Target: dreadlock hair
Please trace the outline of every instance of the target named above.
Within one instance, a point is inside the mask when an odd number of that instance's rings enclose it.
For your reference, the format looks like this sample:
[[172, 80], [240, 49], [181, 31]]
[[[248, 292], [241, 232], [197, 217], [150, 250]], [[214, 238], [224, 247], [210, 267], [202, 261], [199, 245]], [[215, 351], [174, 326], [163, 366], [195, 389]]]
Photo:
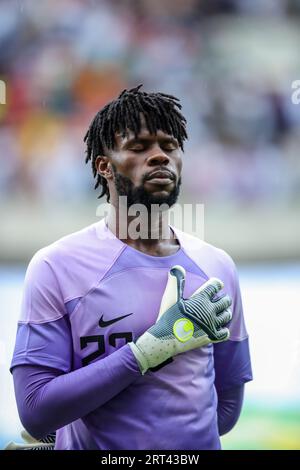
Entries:
[[96, 178], [95, 189], [101, 186], [102, 190], [99, 198], [106, 194], [108, 203], [110, 199], [110, 195], [107, 182], [105, 178], [98, 174], [96, 167], [96, 158], [100, 155], [105, 155], [105, 149], [113, 149], [115, 144], [115, 133], [118, 132], [124, 138], [129, 130], [133, 132], [136, 138], [141, 130], [141, 124], [140, 113], [144, 116], [146, 125], [150, 133], [156, 134], [159, 129], [165, 132], [176, 138], [182, 151], [183, 149], [183, 141], [187, 139], [186, 126], [186, 119], [179, 111], [182, 107], [177, 97], [162, 93], [147, 93], [139, 90], [143, 86], [142, 84], [129, 90], [123, 90], [116, 100], [111, 101], [98, 112], [91, 123], [89, 128], [84, 138], [84, 142], [86, 142], [86, 157], [85, 162], [91, 161], [94, 178]]

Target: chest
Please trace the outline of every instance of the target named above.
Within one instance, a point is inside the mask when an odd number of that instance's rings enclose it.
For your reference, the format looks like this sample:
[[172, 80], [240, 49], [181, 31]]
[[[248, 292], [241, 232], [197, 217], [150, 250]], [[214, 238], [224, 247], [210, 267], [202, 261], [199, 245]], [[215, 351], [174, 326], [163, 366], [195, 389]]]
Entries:
[[[74, 361], [74, 368], [78, 368], [105, 357], [120, 348], [127, 343], [136, 339], [156, 322], [167, 279], [168, 270], [136, 268], [118, 273], [93, 286], [87, 294], [80, 301], [70, 317], [73, 341]], [[184, 296], [188, 296], [206, 280], [187, 276]]]

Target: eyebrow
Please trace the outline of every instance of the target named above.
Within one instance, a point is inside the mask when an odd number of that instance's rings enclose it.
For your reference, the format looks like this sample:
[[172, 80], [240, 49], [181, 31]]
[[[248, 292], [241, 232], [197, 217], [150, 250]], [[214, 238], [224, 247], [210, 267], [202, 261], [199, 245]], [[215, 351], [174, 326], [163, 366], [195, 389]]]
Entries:
[[[127, 148], [134, 144], [142, 143], [143, 144], [148, 144], [154, 141], [153, 137], [141, 136], [136, 138], [134, 137], [126, 141], [122, 146], [122, 148]], [[159, 137], [157, 141], [167, 143], [172, 143], [177, 146], [179, 145], [177, 140], [174, 137], [171, 136], [167, 137]]]

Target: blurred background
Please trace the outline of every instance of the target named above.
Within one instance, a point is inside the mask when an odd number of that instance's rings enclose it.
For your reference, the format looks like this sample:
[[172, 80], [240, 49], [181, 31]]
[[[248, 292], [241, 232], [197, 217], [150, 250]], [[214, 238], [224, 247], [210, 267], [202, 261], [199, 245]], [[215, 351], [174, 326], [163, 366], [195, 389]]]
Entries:
[[6, 103], [0, 105], [0, 364], [0, 449], [9, 439], [17, 439], [20, 426], [15, 404], [11, 377], [8, 370], [11, 358], [26, 266], [35, 251], [62, 236], [96, 221], [97, 199], [90, 166], [84, 165], [85, 151], [83, 137], [95, 113], [124, 89], [143, 83], [145, 91], [161, 91], [179, 96], [188, 121], [189, 141], [186, 146], [181, 202], [205, 203], [205, 240], [228, 251], [238, 265], [246, 320], [251, 342], [254, 381], [246, 386], [245, 405], [240, 419], [234, 430], [222, 439], [224, 449], [300, 449], [300, 216], [300, 106], [292, 102], [293, 82], [300, 79], [300, 0], [41, 0], [0, 0], [0, 83], [6, 85]]

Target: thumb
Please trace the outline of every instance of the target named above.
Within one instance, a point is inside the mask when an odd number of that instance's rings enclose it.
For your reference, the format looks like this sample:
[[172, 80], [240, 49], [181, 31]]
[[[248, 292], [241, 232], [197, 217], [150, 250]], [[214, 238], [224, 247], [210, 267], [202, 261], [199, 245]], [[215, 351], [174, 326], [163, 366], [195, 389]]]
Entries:
[[184, 267], [177, 265], [170, 269], [168, 275], [168, 279], [167, 283], [162, 299], [158, 316], [157, 321], [158, 321], [162, 314], [166, 311], [173, 305], [183, 296], [183, 292], [185, 283], [185, 277], [186, 273]]

